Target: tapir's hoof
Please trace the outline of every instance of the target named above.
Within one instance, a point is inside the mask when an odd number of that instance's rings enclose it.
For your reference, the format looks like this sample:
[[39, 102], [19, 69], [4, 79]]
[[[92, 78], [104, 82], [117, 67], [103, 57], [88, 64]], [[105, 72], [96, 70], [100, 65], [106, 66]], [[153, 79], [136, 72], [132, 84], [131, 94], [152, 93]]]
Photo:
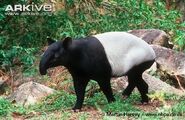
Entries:
[[140, 105], [149, 105], [151, 103], [147, 102], [138, 102], [135, 104]]
[[83, 110], [79, 109], [72, 109], [72, 112], [81, 112]]
[[149, 105], [149, 102], [141, 102], [142, 105]]
[[74, 112], [78, 112], [82, 111], [81, 108], [79, 108], [73, 107], [72, 110]]

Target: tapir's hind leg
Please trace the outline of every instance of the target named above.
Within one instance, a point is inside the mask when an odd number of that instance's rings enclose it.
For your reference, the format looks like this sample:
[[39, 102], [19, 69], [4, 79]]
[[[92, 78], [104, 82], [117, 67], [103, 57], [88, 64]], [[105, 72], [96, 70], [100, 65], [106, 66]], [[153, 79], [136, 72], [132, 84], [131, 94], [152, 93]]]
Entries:
[[127, 74], [128, 76], [128, 81], [129, 83], [126, 89], [124, 90], [123, 94], [124, 98], [125, 96], [128, 97], [132, 92], [135, 87], [137, 87], [141, 95], [142, 100], [140, 101], [143, 103], [148, 102], [148, 95], [147, 97], [148, 91], [148, 84], [143, 80], [142, 75], [145, 70], [151, 67], [151, 66], [154, 62], [154, 60], [150, 61], [148, 61], [133, 67]]
[[128, 97], [129, 97], [133, 90], [136, 86], [136, 84], [134, 80], [138, 78], [134, 76], [136, 75], [128, 75], [128, 85], [124, 91], [123, 90], [123, 94], [122, 94], [124, 99]]

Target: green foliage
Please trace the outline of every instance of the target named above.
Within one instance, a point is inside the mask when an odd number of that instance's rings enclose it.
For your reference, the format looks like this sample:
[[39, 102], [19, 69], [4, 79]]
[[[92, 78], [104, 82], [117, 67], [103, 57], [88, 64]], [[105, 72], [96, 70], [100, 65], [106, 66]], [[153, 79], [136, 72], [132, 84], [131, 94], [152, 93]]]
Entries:
[[87, 105], [93, 106], [97, 108], [100, 108], [101, 105], [104, 105], [108, 103], [103, 93], [101, 92], [97, 92], [99, 93], [95, 93], [94, 96], [86, 98], [84, 102], [84, 104], [89, 104]]
[[0, 116], [4, 116], [8, 114], [10, 111], [10, 110], [12, 107], [11, 103], [5, 99], [0, 97]]
[[[180, 24], [177, 22], [181, 15], [178, 11], [174, 10], [167, 11], [165, 7], [165, 2], [158, 0], [152, 4], [148, 4], [143, 1], [132, 0], [128, 0], [124, 2], [121, 0], [112, 0], [104, 6], [103, 0], [97, 0], [93, 2], [89, 3], [83, 2], [79, 0], [65, 0], [65, 9], [60, 9], [54, 12], [51, 16], [47, 15], [35, 16], [11, 16], [5, 15], [4, 10], [6, 6], [12, 2], [8, 0], [1, 3], [0, 16], [0, 62], [1, 66], [7, 65], [11, 66], [14, 64], [13, 60], [17, 57], [26, 67], [31, 65], [34, 61], [34, 56], [36, 48], [43, 46], [46, 42], [46, 37], [49, 36], [58, 39], [60, 39], [66, 36], [79, 37], [87, 36], [89, 35], [107, 31], [126, 31], [132, 29], [155, 28], [164, 30], [167, 32], [173, 32], [173, 37], [172, 41], [178, 45], [183, 50], [185, 45], [184, 40], [185, 33], [183, 32], [184, 27], [184, 23]], [[30, 2], [26, 0], [21, 1], [15, 0], [14, 3], [17, 4], [19, 3], [24, 4]], [[33, 2], [38, 4], [44, 2], [44, 0], [36, 0]]]
[[168, 94], [170, 93], [166, 94], [165, 92], [164, 97], [164, 99], [167, 100], [179, 101], [181, 99], [182, 101], [181, 96], [179, 96], [175, 94]]
[[29, 113], [31, 111], [29, 110], [25, 107], [21, 105], [13, 104], [12, 108], [11, 108], [10, 112], [15, 113], [22, 114], [20, 115], [25, 115]]
[[132, 105], [134, 102], [138, 101], [139, 97], [139, 94], [137, 93], [135, 93], [132, 95], [127, 99], [123, 100], [120, 95], [118, 96], [119, 95], [114, 96], [116, 97], [116, 101], [110, 104], [106, 104], [103, 109], [103, 111], [108, 112], [116, 113], [131, 112], [139, 112], [140, 110], [136, 108]]
[[165, 96], [164, 92], [160, 91], [156, 91], [155, 93], [151, 94], [148, 95], [151, 100], [151, 101], [158, 100], [164, 104], [165, 102]]
[[79, 117], [79, 120], [87, 120], [87, 114], [85, 112], [83, 115], [82, 113]]
[[177, 104], [172, 107], [172, 111], [175, 113], [179, 113], [184, 115], [185, 117], [185, 101], [184, 100], [185, 96], [181, 97], [181, 98]]
[[56, 92], [56, 93], [46, 97], [46, 98], [43, 99], [41, 103], [33, 105], [27, 106], [24, 107], [24, 106], [16, 104], [13, 104], [13, 105], [7, 100], [0, 98], [0, 116], [5, 116], [12, 113], [16, 113], [22, 115], [30, 114], [34, 112], [38, 112], [44, 114], [44, 113], [59, 110], [63, 111], [64, 110], [71, 109], [75, 102], [76, 97], [74, 96], [76, 95], [72, 95], [66, 92]]
[[[164, 105], [164, 106], [157, 108], [156, 106], [156, 111], [150, 112], [149, 113], [151, 115], [147, 116], [147, 113], [139, 109], [134, 106], [134, 102], [138, 101], [140, 100], [140, 96], [138, 92], [134, 92], [128, 99], [124, 100], [122, 100], [121, 96], [122, 95], [118, 94], [115, 95], [116, 100], [117, 101], [110, 104], [108, 104], [106, 99], [102, 92], [97, 92], [93, 97], [87, 98], [85, 99], [85, 103], [83, 103], [87, 106], [91, 106], [95, 107], [98, 111], [102, 111], [103, 120], [104, 119], [111, 119], [116, 118], [116, 116], [123, 118], [127, 118], [130, 114], [133, 118], [142, 119], [154, 119], [159, 120], [165, 116], [156, 115], [162, 113], [172, 113], [177, 115], [172, 117], [179, 119], [179, 115], [185, 115], [185, 110], [184, 105], [185, 107], [184, 97], [177, 98], [177, 96], [173, 98], [172, 99], [180, 102], [177, 103], [172, 106], [168, 106]], [[57, 119], [61, 118], [66, 119], [70, 117], [70, 116], [74, 113], [70, 111], [72, 106], [74, 105], [76, 99], [75, 95], [70, 94], [66, 92], [58, 92], [56, 93], [51, 95], [45, 98], [38, 104], [33, 105], [24, 107], [20, 105], [14, 104], [13, 105], [8, 101], [2, 98], [0, 98], [0, 117], [12, 117], [10, 116], [12, 113], [16, 114], [21, 115], [26, 117], [31, 116], [35, 119]], [[80, 112], [78, 117], [80, 118], [78, 119], [88, 119], [88, 113]], [[170, 98], [174, 96], [168, 94], [164, 94], [164, 99], [169, 100]], [[61, 114], [56, 116], [56, 112], [62, 113]], [[124, 113], [128, 114], [128, 116], [123, 116]], [[164, 117], [168, 119], [168, 116]], [[120, 114], [121, 116], [118, 115]], [[35, 116], [38, 115], [40, 116]]]
[[[176, 30], [176, 36], [175, 41], [179, 46], [181, 49], [185, 49], [185, 30]], [[185, 21], [184, 24], [182, 24], [185, 28]]]
[[13, 66], [14, 61], [21, 61], [25, 66], [29, 66], [33, 64], [34, 60], [34, 58], [33, 53], [37, 50], [34, 48], [25, 48], [18, 46], [11, 46], [13, 47], [9, 50], [0, 50], [0, 61], [2, 61], [2, 66]]
[[74, 105], [76, 97], [75, 96], [70, 94], [66, 92], [58, 92], [45, 98], [42, 102], [39, 108], [39, 112], [41, 108], [42, 110], [46, 111], [61, 110], [68, 109], [66, 108], [70, 108]]

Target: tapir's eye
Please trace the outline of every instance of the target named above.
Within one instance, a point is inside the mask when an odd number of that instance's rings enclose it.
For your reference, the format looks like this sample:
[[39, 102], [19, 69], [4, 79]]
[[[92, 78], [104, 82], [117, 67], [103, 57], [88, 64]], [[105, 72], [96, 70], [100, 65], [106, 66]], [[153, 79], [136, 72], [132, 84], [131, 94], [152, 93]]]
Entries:
[[59, 53], [55, 53], [55, 58], [59, 58]]

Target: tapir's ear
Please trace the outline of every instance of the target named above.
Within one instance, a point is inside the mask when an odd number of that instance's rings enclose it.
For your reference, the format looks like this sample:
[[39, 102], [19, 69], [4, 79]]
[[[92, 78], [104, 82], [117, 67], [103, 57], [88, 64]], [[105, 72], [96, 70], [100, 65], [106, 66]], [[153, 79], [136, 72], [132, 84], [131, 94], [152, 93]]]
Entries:
[[72, 43], [72, 38], [70, 37], [66, 37], [63, 41], [63, 45], [64, 49], [68, 49], [69, 47]]
[[57, 42], [49, 37], [47, 37], [48, 46], [49, 45], [53, 44], [51, 43]]

